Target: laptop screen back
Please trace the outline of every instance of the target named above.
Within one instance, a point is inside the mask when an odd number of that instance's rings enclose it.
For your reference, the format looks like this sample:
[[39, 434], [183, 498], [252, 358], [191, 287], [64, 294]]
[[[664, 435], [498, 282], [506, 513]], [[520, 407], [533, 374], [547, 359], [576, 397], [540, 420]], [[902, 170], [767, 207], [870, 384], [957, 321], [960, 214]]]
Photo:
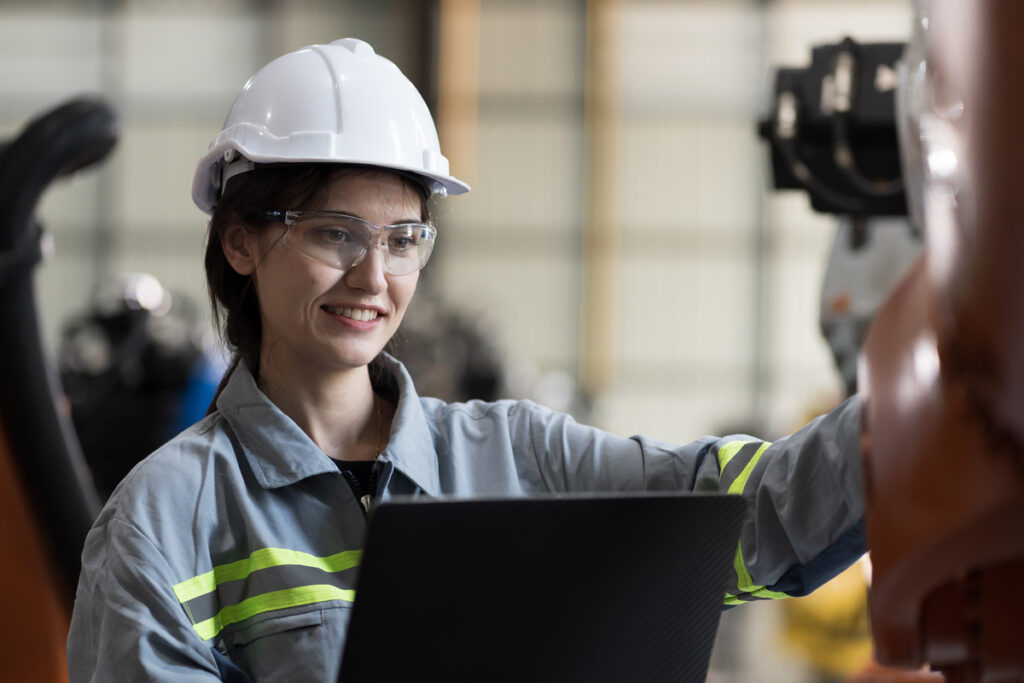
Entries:
[[409, 499], [381, 504], [372, 514], [339, 681], [404, 681], [424, 679], [458, 681], [704, 681], [745, 506], [741, 497], [716, 494], [667, 495], [623, 494], [511, 499], [465, 500]]

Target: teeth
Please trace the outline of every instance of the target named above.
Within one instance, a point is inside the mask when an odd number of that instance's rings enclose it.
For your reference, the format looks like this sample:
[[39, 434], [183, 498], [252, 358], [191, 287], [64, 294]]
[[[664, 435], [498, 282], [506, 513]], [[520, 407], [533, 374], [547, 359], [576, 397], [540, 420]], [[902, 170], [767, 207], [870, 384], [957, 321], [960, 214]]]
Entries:
[[374, 320], [378, 317], [378, 312], [374, 310], [357, 308], [344, 307], [340, 308], [334, 307], [328, 307], [324, 306], [325, 310], [335, 315], [339, 315], [353, 320], [366, 322]]

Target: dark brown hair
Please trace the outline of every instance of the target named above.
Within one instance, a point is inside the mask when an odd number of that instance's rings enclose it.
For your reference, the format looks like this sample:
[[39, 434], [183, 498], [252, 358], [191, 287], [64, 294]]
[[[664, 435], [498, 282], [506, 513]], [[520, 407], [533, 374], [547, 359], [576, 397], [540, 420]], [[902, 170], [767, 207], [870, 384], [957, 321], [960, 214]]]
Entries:
[[[308, 210], [320, 208], [326, 203], [326, 190], [330, 183], [341, 174], [376, 171], [381, 169], [352, 165], [318, 164], [281, 164], [261, 166], [232, 178], [215, 208], [209, 226], [205, 256], [205, 267], [214, 323], [234, 356], [231, 369], [241, 358], [258, 378], [262, 330], [258, 299], [251, 275], [242, 276], [232, 268], [223, 251], [221, 240], [229, 226], [239, 222], [246, 230], [261, 233], [270, 227], [271, 223], [260, 218], [257, 213], [264, 210]], [[419, 181], [410, 176], [399, 174], [410, 189], [414, 190], [421, 199], [421, 221], [430, 222], [428, 192]]]

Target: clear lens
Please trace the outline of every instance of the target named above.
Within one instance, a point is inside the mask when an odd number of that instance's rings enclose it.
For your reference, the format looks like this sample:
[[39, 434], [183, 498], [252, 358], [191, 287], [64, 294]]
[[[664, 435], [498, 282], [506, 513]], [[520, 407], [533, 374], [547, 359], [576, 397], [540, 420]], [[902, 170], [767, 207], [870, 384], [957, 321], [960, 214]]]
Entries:
[[385, 256], [385, 271], [393, 275], [409, 274], [422, 268], [428, 260], [433, 248], [436, 232], [432, 226], [416, 223], [381, 227], [355, 217], [327, 212], [287, 212], [285, 221], [289, 227], [284, 237], [285, 244], [290, 248], [327, 265], [340, 269], [347, 269], [357, 265], [364, 259], [370, 247], [383, 248]]

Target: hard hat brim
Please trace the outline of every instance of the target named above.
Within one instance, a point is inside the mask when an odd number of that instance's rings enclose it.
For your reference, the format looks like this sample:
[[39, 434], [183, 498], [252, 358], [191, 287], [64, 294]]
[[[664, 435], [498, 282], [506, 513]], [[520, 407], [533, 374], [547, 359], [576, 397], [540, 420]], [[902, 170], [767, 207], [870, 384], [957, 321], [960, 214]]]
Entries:
[[453, 176], [426, 172], [422, 169], [406, 165], [373, 163], [360, 159], [331, 158], [327, 159], [320, 157], [299, 158], [291, 157], [285, 158], [245, 154], [243, 150], [237, 150], [232, 144], [211, 149], [200, 161], [198, 165], [201, 170], [195, 174], [192, 190], [193, 201], [204, 213], [212, 214], [221, 193], [221, 177], [225, 163], [223, 155], [231, 149], [257, 166], [265, 164], [291, 164], [296, 163], [346, 165], [395, 171], [419, 179], [431, 195], [459, 195], [469, 192], [471, 188], [468, 184]]

